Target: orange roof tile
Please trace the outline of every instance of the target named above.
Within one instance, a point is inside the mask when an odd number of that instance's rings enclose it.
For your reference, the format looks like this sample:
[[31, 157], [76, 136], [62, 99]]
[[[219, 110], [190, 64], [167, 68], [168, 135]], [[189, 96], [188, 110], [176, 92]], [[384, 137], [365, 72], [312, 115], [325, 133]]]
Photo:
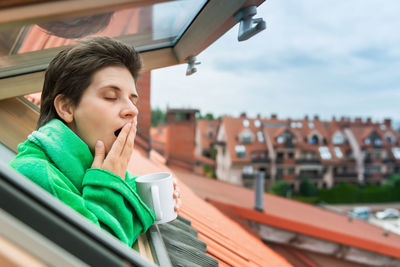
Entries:
[[224, 203], [236, 213], [244, 218], [275, 227], [280, 228], [347, 245], [398, 258], [400, 257], [400, 235], [392, 233], [386, 236], [383, 234], [384, 230], [374, 225], [358, 219], [349, 220], [347, 216], [331, 212], [318, 207], [269, 194], [264, 194], [264, 213], [253, 210], [254, 204], [254, 192], [246, 188], [210, 179], [193, 174], [174, 169], [175, 173], [189, 186], [198, 194], [202, 197], [211, 199], [217, 202]]
[[[200, 239], [207, 243], [207, 250], [208, 254], [217, 259], [221, 266], [291, 266], [286, 260], [265, 245], [261, 240], [250, 234], [237, 223], [226, 216], [217, 209], [197, 196], [191, 189], [182, 182], [181, 175], [178, 175], [179, 185], [181, 189], [182, 199], [183, 204], [180, 214], [192, 221], [192, 227], [198, 231]], [[147, 158], [136, 149], [129, 164], [129, 170], [136, 174], [144, 174], [153, 172], [166, 171], [173, 172], [166, 166], [158, 163]]]

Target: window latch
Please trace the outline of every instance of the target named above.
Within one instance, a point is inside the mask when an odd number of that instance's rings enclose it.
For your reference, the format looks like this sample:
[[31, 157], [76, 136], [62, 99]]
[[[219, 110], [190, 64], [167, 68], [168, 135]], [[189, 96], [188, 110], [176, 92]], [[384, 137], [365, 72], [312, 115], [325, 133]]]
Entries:
[[266, 29], [266, 22], [261, 18], [255, 18], [253, 19], [252, 17], [257, 14], [257, 10], [256, 6], [249, 6], [241, 9], [236, 13], [234, 14], [234, 18], [236, 22], [240, 22], [239, 29], [238, 37], [238, 41], [243, 41], [248, 39], [265, 29]]

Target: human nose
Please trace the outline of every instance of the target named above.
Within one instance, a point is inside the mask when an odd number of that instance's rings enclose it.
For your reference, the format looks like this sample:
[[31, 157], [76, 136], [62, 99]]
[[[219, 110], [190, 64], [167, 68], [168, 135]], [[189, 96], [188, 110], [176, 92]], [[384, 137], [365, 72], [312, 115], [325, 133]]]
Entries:
[[128, 100], [124, 105], [121, 110], [121, 117], [126, 118], [133, 118], [137, 116], [139, 112], [138, 109], [134, 103], [131, 102], [133, 101]]

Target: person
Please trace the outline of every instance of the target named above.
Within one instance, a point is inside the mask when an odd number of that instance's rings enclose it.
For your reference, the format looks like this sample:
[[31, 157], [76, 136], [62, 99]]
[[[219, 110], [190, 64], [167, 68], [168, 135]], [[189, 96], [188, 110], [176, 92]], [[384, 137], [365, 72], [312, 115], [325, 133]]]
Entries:
[[[154, 213], [145, 205], [136, 192], [135, 177], [126, 170], [133, 151], [137, 125], [138, 110], [137, 105], [139, 97], [135, 86], [142, 63], [135, 49], [109, 37], [91, 37], [81, 40], [76, 44], [62, 51], [51, 61], [46, 72], [41, 99], [40, 115], [37, 126], [38, 129], [29, 135], [26, 141], [18, 145], [18, 155], [8, 164], [12, 167], [94, 223], [109, 232], [131, 247], [139, 235], [146, 230], [154, 223]], [[175, 211], [180, 209], [179, 190], [175, 183], [174, 197], [176, 201]]]

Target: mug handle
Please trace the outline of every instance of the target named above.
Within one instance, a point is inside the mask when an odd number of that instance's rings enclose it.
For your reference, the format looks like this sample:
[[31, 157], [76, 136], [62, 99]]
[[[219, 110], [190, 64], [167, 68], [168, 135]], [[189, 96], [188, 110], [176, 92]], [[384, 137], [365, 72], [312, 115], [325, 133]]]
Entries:
[[157, 185], [153, 185], [152, 187], [151, 185], [151, 190], [153, 202], [154, 211], [155, 213], [156, 221], [161, 220], [163, 215], [161, 208], [160, 200], [159, 195], [159, 189]]

